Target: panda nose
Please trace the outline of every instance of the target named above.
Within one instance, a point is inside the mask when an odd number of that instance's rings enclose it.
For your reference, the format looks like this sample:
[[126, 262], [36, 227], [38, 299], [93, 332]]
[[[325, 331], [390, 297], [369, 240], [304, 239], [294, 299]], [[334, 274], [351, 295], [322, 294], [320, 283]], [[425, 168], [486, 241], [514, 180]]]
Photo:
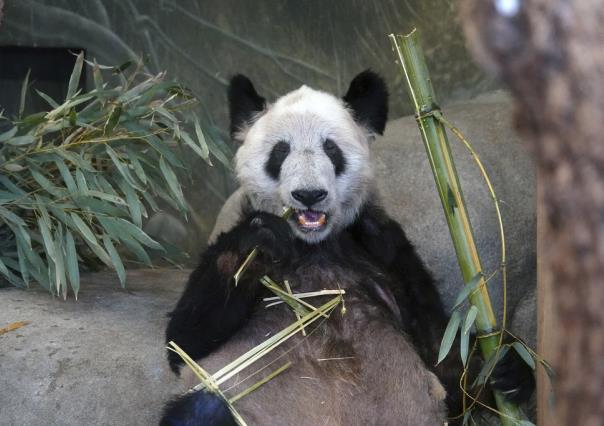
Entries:
[[324, 190], [316, 189], [311, 190], [295, 190], [291, 192], [293, 198], [308, 207], [310, 207], [326, 198], [328, 192]]

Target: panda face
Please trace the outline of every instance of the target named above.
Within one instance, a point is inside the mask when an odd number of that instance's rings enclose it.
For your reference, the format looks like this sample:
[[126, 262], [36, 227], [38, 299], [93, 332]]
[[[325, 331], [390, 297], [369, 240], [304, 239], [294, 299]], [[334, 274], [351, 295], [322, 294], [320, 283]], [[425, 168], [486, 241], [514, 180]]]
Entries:
[[[278, 99], [274, 104], [268, 106], [259, 100], [255, 103], [263, 106], [262, 110], [252, 115], [237, 126], [232, 126], [234, 137], [243, 143], [236, 154], [236, 173], [240, 183], [255, 209], [281, 215], [283, 208], [292, 207], [295, 213], [289, 219], [293, 230], [298, 237], [310, 243], [319, 242], [332, 233], [350, 224], [369, 195], [373, 179], [370, 157], [369, 142], [375, 131], [359, 120], [350, 104], [332, 95], [304, 86]], [[236, 109], [231, 101], [231, 118]]]

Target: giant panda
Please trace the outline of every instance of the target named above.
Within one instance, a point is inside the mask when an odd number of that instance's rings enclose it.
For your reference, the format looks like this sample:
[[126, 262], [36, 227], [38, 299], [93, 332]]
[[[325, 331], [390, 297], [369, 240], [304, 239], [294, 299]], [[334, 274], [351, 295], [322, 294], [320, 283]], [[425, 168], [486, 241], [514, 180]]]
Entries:
[[[384, 130], [387, 118], [388, 93], [383, 79], [369, 70], [354, 77], [344, 98], [303, 86], [270, 103], [260, 96], [249, 79], [239, 74], [232, 78], [228, 90], [232, 138], [239, 146], [235, 159], [236, 176], [241, 186], [242, 201], [238, 224], [220, 234], [203, 254], [169, 320], [165, 340], [175, 342], [212, 373], [296, 320], [290, 308], [283, 305], [267, 308], [260, 302], [268, 293], [258, 280], [264, 274], [281, 283], [286, 279], [295, 293], [338, 288], [343, 289], [346, 312], [336, 311], [321, 326], [306, 336], [299, 333], [287, 346], [277, 349], [269, 358], [293, 363], [290, 368], [235, 404], [236, 410], [249, 425], [439, 425], [447, 422], [447, 413], [458, 414], [461, 406], [458, 382], [461, 372], [460, 357], [452, 354], [436, 368], [436, 356], [448, 319], [433, 280], [401, 228], [380, 206], [372, 171], [370, 145]], [[161, 425], [232, 425], [237, 424], [222, 398], [203, 390], [183, 394], [165, 406]], [[524, 397], [533, 384], [521, 365], [510, 354], [495, 372], [495, 386], [512, 399]], [[237, 286], [232, 275], [255, 246], [260, 252]], [[252, 366], [222, 388], [235, 392], [237, 382], [267, 364], [268, 360]], [[168, 351], [169, 366], [178, 374], [183, 364], [179, 356]], [[181, 374], [190, 387], [195, 384], [188, 368]], [[281, 217], [284, 207], [292, 207], [294, 212], [287, 220]]]

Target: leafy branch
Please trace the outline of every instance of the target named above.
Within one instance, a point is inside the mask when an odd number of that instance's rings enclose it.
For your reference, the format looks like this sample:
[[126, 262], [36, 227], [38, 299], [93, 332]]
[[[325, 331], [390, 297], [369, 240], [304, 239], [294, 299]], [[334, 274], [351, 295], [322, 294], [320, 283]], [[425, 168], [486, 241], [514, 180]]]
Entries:
[[[224, 156], [210, 139], [206, 139], [198, 121], [190, 111], [198, 102], [188, 91], [175, 82], [166, 80], [165, 73], [145, 75], [141, 64], [128, 63], [118, 67], [107, 67], [85, 61], [81, 53], [77, 56], [64, 101], [58, 102], [42, 92], [36, 91], [49, 105], [48, 111], [24, 115], [26, 94], [30, 88], [28, 73], [23, 83], [18, 117], [12, 120], [0, 116], [3, 131], [0, 135], [0, 262], [0, 275], [16, 287], [27, 287], [32, 278], [52, 293], [66, 298], [70, 287], [76, 298], [80, 287], [80, 268], [96, 269], [103, 264], [115, 270], [123, 287], [126, 279], [123, 257], [124, 253], [144, 264], [151, 265], [150, 251], [167, 253], [162, 246], [142, 230], [143, 219], [160, 208], [155, 200], [160, 200], [186, 215], [186, 203], [180, 182], [183, 177], [190, 177], [190, 158], [200, 158], [211, 164], [210, 153], [223, 162]], [[84, 65], [92, 69], [94, 89], [84, 92], [78, 89]]]

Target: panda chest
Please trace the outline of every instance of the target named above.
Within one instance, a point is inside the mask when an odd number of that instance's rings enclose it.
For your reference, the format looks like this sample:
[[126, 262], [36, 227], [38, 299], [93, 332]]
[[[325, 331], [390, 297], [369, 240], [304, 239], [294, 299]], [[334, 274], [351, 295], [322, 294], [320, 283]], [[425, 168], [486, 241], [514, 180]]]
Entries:
[[[304, 331], [313, 330], [309, 339], [307, 333], [300, 333], [295, 339], [307, 340], [307, 345], [318, 357], [331, 355], [333, 343], [352, 348], [362, 333], [358, 331], [364, 329], [370, 323], [382, 323], [390, 325], [397, 321], [397, 312], [393, 312], [392, 303], [385, 303], [371, 289], [379, 285], [375, 280], [385, 280], [386, 276], [367, 268], [356, 268], [339, 265], [325, 255], [319, 259], [310, 257], [294, 264], [288, 268], [276, 268], [268, 275], [282, 290], [290, 291], [303, 302], [303, 311], [310, 312], [314, 309], [329, 306], [336, 298], [341, 297], [341, 301], [326, 315], [321, 315]], [[273, 336], [300, 318], [293, 308], [283, 301], [282, 297], [265, 288], [262, 301], [255, 311], [250, 324], [251, 334], [256, 336]]]

